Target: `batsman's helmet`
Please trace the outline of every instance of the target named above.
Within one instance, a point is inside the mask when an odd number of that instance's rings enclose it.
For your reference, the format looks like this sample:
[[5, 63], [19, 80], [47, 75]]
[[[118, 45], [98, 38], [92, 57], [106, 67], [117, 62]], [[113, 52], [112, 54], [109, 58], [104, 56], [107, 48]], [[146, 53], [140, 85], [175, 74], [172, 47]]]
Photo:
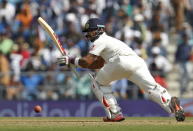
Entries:
[[105, 26], [102, 20], [98, 18], [90, 18], [86, 23], [84, 27], [83, 32], [87, 32], [91, 31], [96, 30], [99, 28], [105, 28]]

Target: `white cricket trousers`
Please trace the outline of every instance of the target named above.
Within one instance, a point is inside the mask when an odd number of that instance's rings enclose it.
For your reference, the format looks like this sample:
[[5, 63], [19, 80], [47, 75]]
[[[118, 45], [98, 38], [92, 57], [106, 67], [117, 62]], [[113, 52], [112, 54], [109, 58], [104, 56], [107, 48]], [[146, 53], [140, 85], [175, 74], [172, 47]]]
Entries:
[[157, 103], [168, 112], [172, 112], [171, 111], [169, 107], [169, 104], [171, 97], [167, 90], [158, 84], [154, 79], [150, 73], [146, 64], [144, 60], [140, 57], [136, 55], [132, 55], [128, 56], [121, 56], [115, 57], [110, 59], [108, 63], [104, 65], [104, 67], [100, 69], [96, 76], [96, 81], [101, 85], [105, 86], [109, 86], [110, 83], [115, 80], [119, 80], [125, 78], [126, 78], [137, 85], [147, 93], [150, 99], [151, 99]]

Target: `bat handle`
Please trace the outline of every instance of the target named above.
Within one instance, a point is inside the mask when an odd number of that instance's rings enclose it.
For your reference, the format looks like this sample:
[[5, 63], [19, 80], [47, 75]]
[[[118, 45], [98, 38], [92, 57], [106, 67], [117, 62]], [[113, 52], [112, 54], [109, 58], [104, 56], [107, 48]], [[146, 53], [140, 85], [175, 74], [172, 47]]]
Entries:
[[76, 70], [75, 71], [75, 67], [72, 66], [74, 65], [70, 65], [70, 68], [77, 78], [80, 78], [80, 76]]
[[[70, 63], [70, 68], [77, 78], [80, 78], [80, 76], [77, 71], [76, 71], [74, 66], [71, 64]], [[61, 52], [63, 56], [67, 55], [68, 57], [67, 53], [63, 47]]]

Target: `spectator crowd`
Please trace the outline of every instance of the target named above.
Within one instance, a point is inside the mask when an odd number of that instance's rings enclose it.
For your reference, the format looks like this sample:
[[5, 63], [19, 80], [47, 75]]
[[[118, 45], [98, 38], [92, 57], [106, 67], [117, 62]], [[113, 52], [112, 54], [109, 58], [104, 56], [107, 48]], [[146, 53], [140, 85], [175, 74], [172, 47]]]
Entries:
[[[87, 71], [90, 70], [77, 69], [81, 75], [80, 79], [74, 77], [70, 71], [66, 68], [61, 68], [56, 64], [56, 60], [61, 54], [54, 45], [49, 37], [36, 21], [39, 16], [43, 17], [51, 26], [59, 37], [60, 41], [67, 50], [70, 56], [85, 56], [89, 50], [90, 43], [85, 38], [81, 30], [88, 19], [94, 17], [100, 17], [105, 23], [107, 35], [108, 34], [123, 41], [134, 50], [140, 56], [146, 61], [155, 80], [167, 89], [168, 87], [166, 77], [168, 73], [172, 71], [174, 64], [178, 64], [181, 75], [180, 83], [181, 83], [180, 93], [182, 94], [187, 91], [186, 88], [191, 80], [191, 76], [193, 65], [193, 54], [192, 50], [193, 42], [193, 34], [192, 30], [193, 20], [193, 0], [0, 0], [0, 95], [1, 99], [14, 100], [47, 100], [70, 99], [93, 99], [94, 97], [90, 89], [91, 84]], [[120, 80], [112, 83], [112, 87], [117, 97], [122, 99], [135, 98], [144, 98], [143, 91], [127, 80]], [[170, 60], [168, 56], [168, 50], [171, 44], [174, 44], [176, 48], [173, 55], [174, 60]]]

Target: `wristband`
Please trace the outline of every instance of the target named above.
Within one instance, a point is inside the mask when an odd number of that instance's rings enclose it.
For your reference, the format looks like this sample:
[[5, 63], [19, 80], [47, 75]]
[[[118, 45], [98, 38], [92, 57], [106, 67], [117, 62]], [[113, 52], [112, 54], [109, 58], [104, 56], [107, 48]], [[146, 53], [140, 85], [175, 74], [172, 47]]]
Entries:
[[70, 63], [74, 65], [79, 66], [79, 59], [81, 59], [77, 57], [75, 58], [70, 58]]

